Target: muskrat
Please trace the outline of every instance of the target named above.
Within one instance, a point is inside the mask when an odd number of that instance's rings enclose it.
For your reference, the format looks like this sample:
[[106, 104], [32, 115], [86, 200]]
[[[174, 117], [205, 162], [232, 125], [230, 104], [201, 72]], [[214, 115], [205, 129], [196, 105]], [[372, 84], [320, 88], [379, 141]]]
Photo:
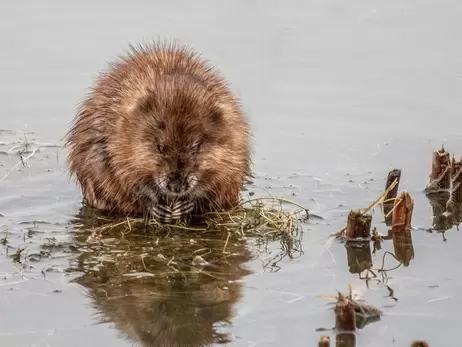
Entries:
[[68, 161], [70, 175], [75, 177], [80, 185], [85, 203], [99, 210], [139, 215], [164, 221], [168, 221], [193, 213], [202, 215], [207, 212], [223, 210], [236, 206], [245, 181], [251, 176], [251, 133], [249, 124], [238, 99], [231, 90], [221, 72], [190, 47], [171, 43], [155, 43], [135, 46], [130, 45], [127, 53], [110, 64], [109, 70], [100, 74], [94, 86], [81, 104], [66, 136], [66, 146], [69, 150]]

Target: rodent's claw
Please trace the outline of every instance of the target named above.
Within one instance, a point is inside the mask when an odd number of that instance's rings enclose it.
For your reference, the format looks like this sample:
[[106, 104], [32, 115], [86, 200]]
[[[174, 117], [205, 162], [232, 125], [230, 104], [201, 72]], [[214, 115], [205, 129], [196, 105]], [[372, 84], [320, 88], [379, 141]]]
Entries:
[[173, 205], [171, 210], [172, 216], [173, 219], [177, 219], [181, 218], [181, 216], [188, 214], [193, 211], [194, 207], [194, 202], [192, 201], [178, 201]]

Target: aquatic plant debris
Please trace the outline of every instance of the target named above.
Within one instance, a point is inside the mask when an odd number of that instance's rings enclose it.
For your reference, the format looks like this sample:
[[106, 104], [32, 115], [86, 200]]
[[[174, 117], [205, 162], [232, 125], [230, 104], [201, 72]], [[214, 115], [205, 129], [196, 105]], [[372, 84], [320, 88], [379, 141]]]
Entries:
[[[180, 230], [198, 233], [206, 233], [219, 230], [231, 233], [236, 233], [243, 237], [248, 236], [270, 237], [277, 238], [281, 237], [294, 238], [301, 237], [303, 230], [302, 223], [310, 217], [308, 210], [302, 206], [292, 201], [281, 198], [272, 198], [257, 198], [244, 201], [239, 205], [230, 211], [220, 212], [210, 212], [205, 215], [205, 223], [200, 225], [190, 225], [184, 220], [178, 220], [174, 223], [170, 224], [164, 224], [154, 220], [147, 220], [143, 218], [126, 218], [123, 220], [107, 220], [108, 222], [91, 230], [92, 232], [88, 239], [89, 242], [99, 242], [101, 239], [101, 234], [112, 229], [118, 229], [123, 228], [125, 233], [130, 232], [134, 226], [150, 226], [157, 230]], [[290, 205], [297, 208], [293, 211], [286, 211], [284, 204]], [[223, 248], [223, 252], [226, 252], [226, 242]]]

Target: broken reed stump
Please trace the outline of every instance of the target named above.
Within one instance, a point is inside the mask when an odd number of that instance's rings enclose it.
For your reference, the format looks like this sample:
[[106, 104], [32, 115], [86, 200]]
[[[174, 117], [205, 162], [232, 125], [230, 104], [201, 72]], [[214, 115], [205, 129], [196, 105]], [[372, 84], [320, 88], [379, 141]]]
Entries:
[[455, 225], [458, 227], [462, 222], [462, 157], [459, 162], [455, 160], [453, 155], [451, 166], [451, 172], [452, 178], [451, 182], [452, 188], [450, 196], [447, 200], [446, 205], [446, 209], [448, 213], [445, 221], [448, 229]]
[[451, 172], [452, 178], [451, 182], [452, 186], [451, 196], [446, 205], [448, 212], [456, 212], [462, 208], [462, 157], [460, 161], [456, 161], [453, 156], [451, 166]]
[[427, 190], [436, 191], [449, 190], [451, 185], [451, 161], [449, 153], [443, 148], [433, 152], [432, 157], [432, 168], [430, 176], [430, 181], [427, 186]]
[[410, 230], [404, 230], [404, 231], [393, 233], [393, 238], [394, 254], [397, 260], [401, 263], [406, 267], [410, 265], [411, 260], [414, 259], [414, 251], [411, 232]]
[[368, 324], [378, 321], [382, 314], [382, 310], [375, 306], [364, 303], [364, 302], [353, 299], [351, 285], [349, 295], [345, 295], [339, 292], [338, 293], [337, 301], [334, 310], [336, 317], [335, 329], [344, 332], [353, 332], [357, 329], [361, 329]]
[[328, 336], [321, 336], [318, 344], [318, 347], [330, 347], [330, 337]]
[[383, 206], [385, 217], [385, 221], [389, 223], [391, 222], [391, 217], [390, 212], [393, 208], [394, 204], [394, 200], [397, 196], [398, 193], [401, 174], [402, 173], [400, 169], [392, 169], [388, 174], [386, 182], [385, 190], [386, 192], [391, 185], [396, 179], [396, 184], [393, 189], [389, 190], [387, 194], [384, 199]]
[[394, 233], [401, 231], [410, 230], [414, 204], [414, 200], [406, 190], [400, 194], [399, 198], [395, 200], [392, 221], [392, 228]]
[[350, 297], [343, 294], [339, 292], [338, 295], [338, 299], [334, 310], [336, 318], [335, 328], [340, 331], [356, 331], [356, 315], [354, 306], [353, 301]]
[[346, 231], [346, 237], [350, 239], [366, 238], [370, 237], [371, 226], [372, 216], [371, 214], [364, 214], [359, 211], [355, 211], [351, 210], [348, 216]]

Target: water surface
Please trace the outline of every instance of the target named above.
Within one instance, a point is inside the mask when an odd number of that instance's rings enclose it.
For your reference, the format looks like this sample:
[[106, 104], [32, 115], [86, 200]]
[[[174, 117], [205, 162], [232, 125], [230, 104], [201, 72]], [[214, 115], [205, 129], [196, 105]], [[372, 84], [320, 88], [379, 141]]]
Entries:
[[[1, 238], [8, 237], [0, 258], [0, 341], [7, 346], [127, 346], [144, 339], [209, 344], [225, 341], [228, 346], [313, 346], [323, 333], [334, 339], [334, 333], [315, 330], [334, 326], [334, 316], [328, 301], [317, 297], [347, 290], [348, 283], [368, 301], [385, 309], [381, 321], [367, 326], [356, 334], [356, 346], [406, 346], [415, 338], [425, 338], [435, 347], [460, 340], [457, 334], [462, 282], [457, 267], [462, 236], [455, 226], [443, 233], [425, 231], [433, 226], [432, 209], [422, 190], [429, 177], [431, 153], [445, 142], [446, 149], [460, 157], [462, 152], [461, 58], [462, 5], [455, 1], [320, 1], [175, 1], [162, 3], [143, 1], [130, 5], [123, 1], [65, 2], [49, 1], [3, 2], [0, 6], [0, 42], [3, 47], [0, 70], [0, 210]], [[99, 257], [110, 251], [117, 252], [144, 243], [142, 251], [157, 257], [155, 239], [134, 240], [135, 236], [107, 241], [99, 250], [85, 245], [87, 235], [81, 231], [80, 191], [67, 176], [65, 153], [59, 147], [79, 101], [105, 62], [123, 52], [127, 44], [158, 37], [178, 37], [194, 46], [225, 72], [248, 113], [255, 133], [255, 183], [248, 188], [259, 196], [271, 194], [290, 198], [323, 216], [325, 220], [313, 220], [304, 225], [303, 254], [280, 258], [281, 246], [277, 241], [266, 248], [253, 243], [232, 242], [234, 256], [226, 262], [217, 253], [203, 258], [215, 265], [216, 277], [192, 279], [172, 287], [162, 280], [115, 282], [125, 270], [142, 268], [142, 262], [112, 264]], [[363, 281], [349, 266], [345, 245], [328, 237], [343, 226], [349, 209], [368, 206], [383, 190], [388, 171], [394, 167], [404, 170], [400, 189], [407, 189], [415, 200], [412, 238], [413, 250], [405, 265], [390, 273], [387, 281]], [[180, 244], [199, 249], [225, 241], [211, 237], [205, 245], [197, 244], [189, 234]], [[384, 251], [396, 251], [390, 240], [372, 258], [374, 268], [381, 268]], [[383, 235], [387, 230], [377, 210], [373, 223]], [[14, 263], [12, 255], [20, 247], [22, 264]], [[20, 163], [20, 153], [26, 147], [27, 167]], [[397, 261], [386, 257], [386, 267], [393, 267]], [[386, 285], [393, 289], [397, 301], [389, 297]], [[94, 266], [93, 272], [78, 271]]]

